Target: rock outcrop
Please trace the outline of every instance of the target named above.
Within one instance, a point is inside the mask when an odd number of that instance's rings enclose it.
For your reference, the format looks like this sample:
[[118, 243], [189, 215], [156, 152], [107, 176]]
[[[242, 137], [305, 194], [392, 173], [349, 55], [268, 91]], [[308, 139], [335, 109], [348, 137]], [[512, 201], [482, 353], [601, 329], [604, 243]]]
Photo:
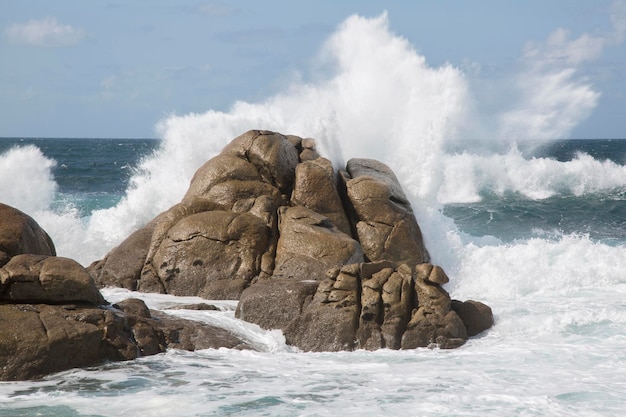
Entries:
[[0, 380], [18, 380], [39, 378], [51, 373], [77, 367], [93, 366], [108, 361], [128, 360], [163, 352], [169, 347], [192, 350], [212, 347], [251, 348], [246, 343], [222, 329], [197, 322], [181, 319], [158, 312], [150, 312], [142, 300], [126, 300], [114, 306], [109, 305], [98, 290], [89, 272], [74, 260], [54, 256], [54, 247], [49, 237], [32, 218], [9, 206], [1, 205], [0, 232], [4, 261], [0, 268]]
[[389, 348], [402, 349], [431, 346], [453, 348], [494, 324], [490, 307], [476, 301], [453, 301], [442, 286], [449, 280], [442, 268], [432, 264], [411, 205], [393, 171], [383, 163], [369, 159], [351, 159], [343, 170], [336, 172], [331, 163], [317, 153], [314, 140], [254, 130], [235, 138], [223, 151], [198, 169], [182, 201], [158, 216], [143, 229], [134, 234], [89, 269], [99, 286], [115, 285], [134, 290], [182, 295], [197, 295], [210, 299], [239, 299], [236, 316], [269, 329], [278, 328], [284, 332], [287, 342], [303, 350], [324, 351]]
[[343, 170], [335, 171], [330, 161], [319, 155], [313, 140], [266, 131], [249, 131], [237, 138], [197, 170], [182, 201], [162, 213], [87, 269], [70, 259], [57, 257], [52, 240], [30, 216], [0, 203], [0, 380], [30, 379], [74, 367], [90, 366], [111, 360], [126, 360], [162, 352], [169, 347], [193, 350], [203, 348], [252, 348], [246, 342], [222, 329], [149, 310], [143, 302], [134, 298], [110, 306], [96, 287], [115, 286], [137, 291], [199, 296], [209, 299], [239, 299], [235, 316], [268, 329], [282, 329], [287, 342], [305, 351], [332, 351], [362, 349], [409, 349], [424, 347], [454, 348], [493, 325], [492, 309], [477, 301], [453, 301], [443, 287], [449, 279], [441, 267], [431, 264], [417, 220], [397, 178], [389, 167], [372, 159], [351, 159]]
[[13, 256], [24, 253], [53, 256], [56, 255], [54, 244], [46, 232], [28, 215], [7, 205], [0, 203], [0, 267], [7, 263]]

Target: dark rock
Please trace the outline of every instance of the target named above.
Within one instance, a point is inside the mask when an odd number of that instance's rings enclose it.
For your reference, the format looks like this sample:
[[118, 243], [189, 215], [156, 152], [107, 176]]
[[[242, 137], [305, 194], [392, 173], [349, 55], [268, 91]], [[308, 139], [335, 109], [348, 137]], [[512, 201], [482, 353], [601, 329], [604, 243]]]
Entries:
[[283, 207], [279, 209], [280, 233], [276, 255], [274, 277], [296, 278], [302, 280], [323, 280], [326, 276], [326, 271], [331, 268], [337, 268], [343, 265], [362, 261], [363, 257], [360, 246], [352, 237], [339, 230], [327, 217], [300, 206], [293, 207]]
[[115, 308], [38, 304], [0, 304], [0, 380], [14, 380], [37, 379], [49, 374], [77, 367], [95, 366], [108, 361], [123, 361], [163, 352], [169, 348], [192, 350], [223, 347], [228, 348], [251, 349], [248, 343], [223, 329], [200, 322], [178, 318], [159, 312], [149, 311], [142, 300], [129, 299], [116, 304]]
[[142, 280], [150, 282], [149, 275], [157, 288], [166, 293], [182, 296], [195, 295], [210, 299], [236, 299], [251, 280], [260, 274], [262, 257], [270, 248], [270, 231], [262, 221], [252, 214], [223, 211], [209, 211], [191, 215], [183, 218], [168, 230], [167, 236], [155, 252], [150, 269], [143, 267]]
[[47, 233], [42, 229], [34, 219], [19, 210], [4, 204], [0, 203], [0, 267], [7, 263], [11, 257], [21, 254], [31, 254], [52, 256], [56, 255], [54, 244]]
[[156, 311], [152, 311], [152, 315], [156, 320], [154, 326], [165, 334], [167, 348], [173, 348], [193, 351], [203, 349], [210, 349], [227, 348], [245, 350], [254, 348], [249, 343], [224, 329], [201, 322], [197, 321], [183, 319], [160, 312]]
[[428, 261], [429, 257], [423, 243], [421, 232], [409, 203], [394, 173], [385, 165], [377, 161], [368, 159], [351, 159], [347, 164], [347, 171], [350, 176], [343, 174], [347, 195], [355, 215], [356, 231], [364, 253], [369, 261], [388, 260], [394, 262], [398, 265], [404, 263], [412, 266]]
[[74, 260], [60, 257], [40, 255], [23, 254], [15, 256], [0, 269], [0, 301], [14, 303], [39, 303], [54, 304], [75, 303], [91, 305], [100, 305], [105, 303], [92, 278], [88, 271]]
[[452, 300], [451, 307], [459, 316], [465, 325], [467, 330], [468, 336], [474, 336], [492, 327], [494, 323], [494, 319], [492, 311], [490, 307], [478, 301], [470, 300], [463, 302], [456, 300]]
[[292, 204], [305, 207], [330, 219], [337, 228], [346, 234], [351, 235], [351, 229], [350, 224], [344, 210], [343, 205], [337, 190], [336, 179], [335, 172], [330, 161], [324, 158], [316, 158], [315, 160], [302, 162], [296, 167], [294, 188], [291, 197]]
[[285, 330], [291, 321], [300, 315], [311, 301], [320, 282], [312, 280], [282, 279], [274, 278], [259, 281], [242, 292], [235, 314], [237, 318], [256, 324], [266, 329], [278, 329]]
[[41, 304], [0, 304], [0, 380], [13, 380], [36, 379], [48, 374], [72, 368], [96, 365], [108, 360], [127, 360], [136, 358], [138, 354], [137, 346], [133, 343], [130, 333], [124, 329], [124, 320], [111, 311], [92, 307], [67, 309], [62, 306], [56, 306]]
[[216, 306], [212, 304], [203, 303], [199, 303], [197, 304], [189, 304], [179, 305], [173, 306], [168, 308], [168, 310], [186, 310], [207, 311], [219, 311], [220, 309]]
[[290, 322], [284, 332], [287, 343], [296, 346], [305, 351], [337, 351], [354, 349], [359, 315], [359, 298], [358, 263], [345, 266], [320, 283], [312, 300], [300, 315]]

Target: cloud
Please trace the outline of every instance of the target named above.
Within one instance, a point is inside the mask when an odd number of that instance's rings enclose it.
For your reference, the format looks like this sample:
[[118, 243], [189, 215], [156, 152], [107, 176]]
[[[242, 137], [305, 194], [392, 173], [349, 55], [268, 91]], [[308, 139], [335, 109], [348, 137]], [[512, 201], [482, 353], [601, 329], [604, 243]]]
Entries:
[[235, 8], [225, 3], [217, 1], [211, 1], [198, 5], [197, 10], [203, 14], [212, 17], [220, 17], [232, 15], [236, 12]]
[[619, 0], [613, 2], [610, 8], [610, 17], [612, 28], [610, 32], [590, 34], [584, 33], [575, 39], [571, 39], [569, 31], [560, 28], [551, 33], [545, 42], [529, 42], [526, 46], [524, 52], [524, 59], [535, 65], [577, 66], [585, 62], [595, 60], [600, 57], [604, 49], [609, 46], [622, 43], [626, 34], [626, 0]]
[[84, 30], [72, 26], [59, 23], [56, 18], [50, 16], [40, 20], [32, 19], [25, 23], [17, 23], [10, 26], [5, 30], [5, 34], [10, 41], [17, 44], [40, 47], [66, 47], [78, 44], [85, 36]]
[[594, 87], [591, 80], [585, 73], [588, 68], [587, 64], [600, 58], [605, 49], [624, 41], [626, 33], [626, 1], [620, 0], [612, 4], [610, 13], [611, 29], [603, 32], [583, 33], [577, 37], [572, 37], [569, 31], [561, 28], [554, 31], [543, 42], [530, 42], [525, 46], [522, 56], [523, 69], [517, 76], [507, 93], [508, 97], [516, 97], [514, 105], [500, 114], [499, 121], [499, 129], [501, 136], [517, 139], [525, 138], [540, 139], [564, 138], [569, 136], [575, 127], [583, 120], [587, 118], [598, 104], [601, 95]]
[[620, 44], [623, 41], [626, 34], [626, 1], [617, 1], [612, 4], [610, 17], [615, 33], [615, 41]]

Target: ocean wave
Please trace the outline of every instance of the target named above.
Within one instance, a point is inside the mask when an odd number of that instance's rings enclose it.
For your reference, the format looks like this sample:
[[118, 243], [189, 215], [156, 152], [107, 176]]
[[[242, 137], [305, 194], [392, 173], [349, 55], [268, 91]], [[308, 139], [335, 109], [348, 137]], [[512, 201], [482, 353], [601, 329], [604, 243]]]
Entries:
[[606, 194], [611, 195], [622, 194], [626, 188], [626, 167], [609, 160], [598, 160], [585, 153], [578, 153], [576, 157], [569, 161], [559, 161], [553, 158], [543, 157], [526, 158], [516, 147], [505, 154], [478, 155], [466, 152], [452, 155], [446, 155], [444, 165], [443, 183], [438, 193], [438, 199], [442, 204], [479, 202], [485, 194], [495, 194], [501, 196], [507, 193], [516, 193], [532, 200], [542, 200], [558, 195], [569, 195], [580, 196], [590, 194]]

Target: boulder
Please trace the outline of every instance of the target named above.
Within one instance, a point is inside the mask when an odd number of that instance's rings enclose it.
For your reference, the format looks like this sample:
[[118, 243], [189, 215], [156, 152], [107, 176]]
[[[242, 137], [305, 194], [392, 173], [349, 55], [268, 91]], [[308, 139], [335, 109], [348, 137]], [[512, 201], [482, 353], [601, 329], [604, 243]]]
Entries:
[[356, 332], [359, 316], [359, 297], [358, 264], [351, 264], [331, 272], [327, 278], [320, 283], [314, 296], [303, 312], [292, 320], [284, 331], [285, 338], [288, 344], [294, 345], [305, 351], [332, 351], [353, 350], [355, 346]]
[[401, 344], [401, 349], [412, 349], [418, 347], [436, 346], [442, 348], [455, 348], [464, 344], [468, 337], [464, 323], [451, 308], [451, 300], [448, 293], [438, 284], [432, 281], [441, 280], [438, 276], [443, 272], [439, 267], [428, 264], [422, 264], [415, 267], [414, 287], [417, 303], [402, 337]]
[[55, 246], [47, 233], [40, 227], [36, 221], [26, 214], [17, 209], [4, 204], [0, 203], [0, 267], [8, 262], [11, 257], [20, 254], [32, 254], [54, 256], [56, 255]]
[[298, 151], [291, 141], [279, 133], [259, 130], [251, 130], [234, 139], [222, 150], [222, 154], [236, 156], [252, 163], [264, 181], [276, 187], [284, 194], [289, 194], [293, 183], [295, 169], [299, 161]]
[[494, 319], [492, 311], [490, 307], [481, 302], [473, 300], [468, 300], [464, 302], [456, 300], [452, 300], [451, 307], [458, 315], [466, 326], [468, 336], [474, 336], [492, 327], [494, 323]]
[[[29, 216], [3, 205], [2, 211], [8, 215], [7, 219], [16, 219], [16, 224], [0, 224], [0, 234], [3, 238], [3, 263], [0, 267], [0, 380], [36, 379], [51, 373], [78, 367], [93, 366], [109, 361], [129, 360], [142, 356], [164, 352], [166, 348], [197, 349], [226, 347], [242, 349], [251, 348], [247, 343], [223, 329], [158, 313], [152, 314], [141, 300], [127, 300], [114, 307], [109, 306], [98, 290], [89, 271], [72, 259], [54, 256], [53, 244], [38, 249], [31, 236], [42, 236], [45, 244], [47, 235]], [[146, 253], [153, 227], [149, 226], [131, 237], [94, 270], [101, 271], [104, 265], [109, 272], [118, 271], [121, 277], [130, 277], [125, 267], [138, 271], [145, 260], [136, 253]], [[16, 233], [17, 226], [21, 220], [23, 233]], [[116, 261], [115, 267], [105, 261]], [[28, 253], [40, 251], [45, 254]], [[256, 217], [249, 215], [259, 223]]]
[[138, 290], [147, 289], [182, 296], [195, 295], [211, 299], [236, 299], [249, 282], [260, 274], [262, 255], [269, 250], [270, 236], [269, 228], [257, 217], [248, 213], [236, 213], [228, 211], [208, 211], [184, 217], [172, 227], [154, 255], [151, 268], [144, 268]]
[[94, 307], [77, 307], [70, 305], [22, 304], [1, 304], [0, 309], [0, 380], [13, 380], [36, 379], [48, 374], [76, 367], [92, 366], [111, 360], [119, 361], [133, 359], [138, 356], [137, 347], [133, 342], [131, 332], [126, 329], [123, 318], [108, 310]]
[[138, 282], [150, 248], [150, 244], [155, 227], [146, 226], [134, 232], [120, 244], [108, 253], [104, 259], [89, 266], [88, 269], [93, 277], [98, 287], [118, 287], [127, 289], [132, 291], [136, 291], [138, 286]]
[[0, 269], [0, 302], [19, 303], [27, 303], [31, 302], [53, 304], [73, 303], [93, 305], [101, 305], [105, 302], [88, 271], [75, 261], [67, 258], [39, 255], [22, 254], [14, 257]]
[[243, 291], [235, 312], [237, 318], [256, 324], [265, 329], [279, 329], [284, 331], [291, 322], [305, 310], [315, 294], [320, 281], [312, 280], [284, 279], [274, 278], [270, 279], [260, 280]]
[[180, 349], [192, 351], [201, 349], [218, 348], [251, 349], [249, 344], [226, 330], [201, 322], [179, 318], [159, 311], [149, 310], [142, 300], [131, 298], [118, 303], [113, 306], [123, 312], [132, 330], [133, 335], [142, 356], [163, 352], [168, 348]]
[[363, 261], [363, 255], [359, 243], [350, 236], [339, 230], [327, 217], [301, 206], [281, 207], [279, 211], [279, 230], [280, 234], [276, 254], [275, 266], [273, 277], [279, 277], [316, 280], [320, 281], [326, 278], [326, 271], [331, 268], [337, 268], [343, 265]]
[[337, 228], [347, 235], [351, 235], [351, 227], [347, 217], [340, 197], [338, 192], [336, 183], [337, 179], [331, 162], [327, 159], [319, 157], [314, 160], [305, 161], [299, 164], [295, 171], [295, 179], [291, 201], [293, 205], [305, 207], [328, 218]]
[[429, 256], [423, 243], [421, 232], [410, 205], [393, 171], [387, 166], [377, 161], [369, 159], [350, 159], [347, 164], [347, 172], [342, 175], [345, 183], [346, 193], [350, 204], [357, 235], [368, 261], [391, 260], [398, 265], [404, 263], [412, 266], [428, 261]]
[[223, 347], [241, 349], [251, 349], [249, 344], [225, 330], [202, 323], [170, 316], [159, 312], [151, 312], [141, 300], [129, 299], [108, 308], [67, 304], [63, 305], [33, 304], [0, 304], [0, 381], [36, 379], [52, 373], [78, 367], [94, 366], [109, 361], [123, 361], [163, 352], [169, 348], [192, 350]]
[[405, 330], [416, 301], [412, 289], [412, 273], [410, 267], [404, 265], [396, 270], [386, 262], [379, 262], [375, 264], [361, 264], [361, 310], [359, 326], [357, 333], [360, 348], [371, 350], [382, 348], [399, 349], [401, 345], [401, 339]]

